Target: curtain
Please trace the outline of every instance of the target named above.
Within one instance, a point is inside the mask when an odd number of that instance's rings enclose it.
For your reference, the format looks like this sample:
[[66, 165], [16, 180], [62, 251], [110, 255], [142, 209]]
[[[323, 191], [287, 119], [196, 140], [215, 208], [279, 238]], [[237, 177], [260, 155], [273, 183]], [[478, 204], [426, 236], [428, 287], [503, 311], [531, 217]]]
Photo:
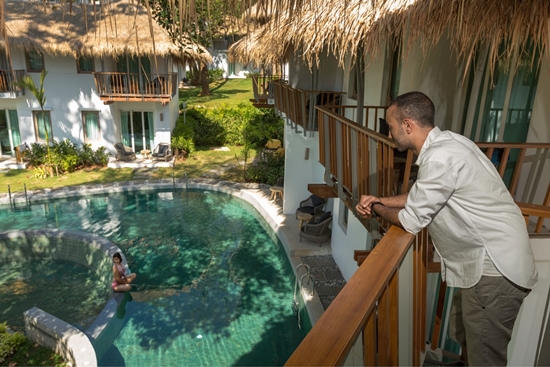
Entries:
[[84, 114], [85, 118], [85, 130], [86, 138], [89, 140], [99, 140], [99, 122], [98, 113], [94, 112], [89, 112]]
[[131, 146], [131, 142], [130, 135], [128, 128], [129, 124], [129, 112], [125, 111], [121, 111], [121, 135], [122, 143], [127, 146]]
[[145, 128], [148, 130], [148, 134], [149, 144], [152, 150], [153, 148], [154, 150], [154, 143], [155, 133], [154, 129], [153, 112], [146, 112], [146, 124]]
[[78, 61], [79, 65], [79, 71], [82, 72], [93, 72], [94, 70], [94, 65], [93, 61], [95, 60], [91, 57], [90, 58], [86, 57], [79, 57]]
[[49, 140], [53, 140], [53, 137], [51, 129], [50, 119], [50, 115], [48, 111], [41, 111], [36, 113], [37, 125], [38, 131], [38, 135], [39, 139], [43, 140], [47, 140], [46, 134], [47, 135]]
[[21, 144], [21, 140], [17, 111], [15, 110], [8, 110], [9, 119], [10, 123], [12, 140], [14, 146], [17, 146]]

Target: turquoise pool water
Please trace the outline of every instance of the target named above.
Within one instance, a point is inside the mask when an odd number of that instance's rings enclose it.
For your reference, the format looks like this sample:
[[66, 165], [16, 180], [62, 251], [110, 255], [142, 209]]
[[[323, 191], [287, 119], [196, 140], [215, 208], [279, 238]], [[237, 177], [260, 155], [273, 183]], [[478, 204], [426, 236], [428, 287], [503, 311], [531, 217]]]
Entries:
[[35, 228], [59, 228], [87, 231], [107, 238], [119, 246], [125, 254], [131, 270], [137, 273], [136, 289], [117, 312], [120, 331], [114, 342], [98, 360], [101, 366], [176, 366], [283, 365], [304, 336], [309, 327], [299, 328], [291, 307], [294, 281], [292, 269], [280, 244], [272, 240], [260, 222], [260, 217], [248, 203], [223, 193], [190, 190], [142, 192], [69, 199], [33, 205], [31, 211], [17, 211], [1, 210], [0, 215], [0, 230]]

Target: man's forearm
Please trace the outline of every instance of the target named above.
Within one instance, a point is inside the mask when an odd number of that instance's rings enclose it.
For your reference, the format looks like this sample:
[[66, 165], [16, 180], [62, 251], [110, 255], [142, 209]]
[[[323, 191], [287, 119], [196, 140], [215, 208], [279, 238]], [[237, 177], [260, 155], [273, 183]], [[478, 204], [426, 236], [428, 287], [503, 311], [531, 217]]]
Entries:
[[379, 198], [380, 202], [382, 202], [386, 207], [397, 208], [404, 208], [407, 200], [408, 194], [409, 193], [405, 193], [400, 195], [395, 196], [385, 197]]
[[392, 224], [398, 226], [402, 228], [402, 226], [399, 219], [398, 214], [402, 208], [388, 206], [384, 203], [380, 204], [375, 203], [372, 207], [372, 210], [378, 215]]

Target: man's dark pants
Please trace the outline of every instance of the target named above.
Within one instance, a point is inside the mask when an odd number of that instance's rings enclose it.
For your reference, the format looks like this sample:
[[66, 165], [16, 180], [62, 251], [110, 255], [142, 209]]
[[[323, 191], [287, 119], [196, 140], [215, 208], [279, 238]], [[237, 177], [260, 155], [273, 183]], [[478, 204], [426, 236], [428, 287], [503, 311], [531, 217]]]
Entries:
[[495, 277], [483, 276], [475, 286], [465, 289], [460, 289], [455, 293], [450, 316], [449, 334], [451, 338], [461, 344], [463, 348], [467, 350], [467, 357], [469, 366], [507, 366], [507, 347], [511, 337], [514, 324], [524, 298], [529, 294], [530, 290], [518, 286], [501, 276]]

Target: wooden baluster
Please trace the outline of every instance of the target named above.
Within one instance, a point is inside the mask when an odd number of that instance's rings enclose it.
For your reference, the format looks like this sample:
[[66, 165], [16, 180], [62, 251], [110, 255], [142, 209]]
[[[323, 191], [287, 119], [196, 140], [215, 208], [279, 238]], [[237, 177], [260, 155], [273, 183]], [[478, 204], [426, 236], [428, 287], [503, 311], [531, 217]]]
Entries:
[[373, 310], [368, 316], [365, 326], [363, 328], [363, 362], [365, 366], [377, 366], [377, 348], [376, 325], [376, 310]]
[[[539, 218], [535, 227], [535, 231], [536, 233], [540, 233], [541, 229], [545, 219], [544, 217], [539, 217]], [[550, 203], [550, 184], [549, 184], [543, 203], [544, 206], [548, 206]]]
[[500, 160], [499, 170], [499, 174], [502, 179], [503, 179], [506, 168], [510, 152], [510, 148], [504, 148], [504, 149], [501, 161]]
[[378, 365], [383, 366], [390, 366], [389, 349], [389, 337], [390, 332], [389, 327], [389, 294], [387, 286], [383, 292], [378, 301], [378, 330], [377, 340], [378, 348]]
[[398, 306], [399, 302], [398, 301], [398, 278], [399, 270], [396, 270], [389, 283], [387, 291], [389, 298], [388, 312], [389, 316], [388, 325], [389, 332], [388, 349], [388, 366], [398, 366], [399, 362], [398, 358], [399, 352], [399, 337], [398, 339], [399, 332], [398, 327], [399, 323]]
[[527, 149], [524, 147], [519, 150], [519, 154], [512, 178], [512, 179], [509, 190], [512, 196], [515, 196], [515, 193], [517, 188], [518, 182], [525, 157], [525, 156]]

